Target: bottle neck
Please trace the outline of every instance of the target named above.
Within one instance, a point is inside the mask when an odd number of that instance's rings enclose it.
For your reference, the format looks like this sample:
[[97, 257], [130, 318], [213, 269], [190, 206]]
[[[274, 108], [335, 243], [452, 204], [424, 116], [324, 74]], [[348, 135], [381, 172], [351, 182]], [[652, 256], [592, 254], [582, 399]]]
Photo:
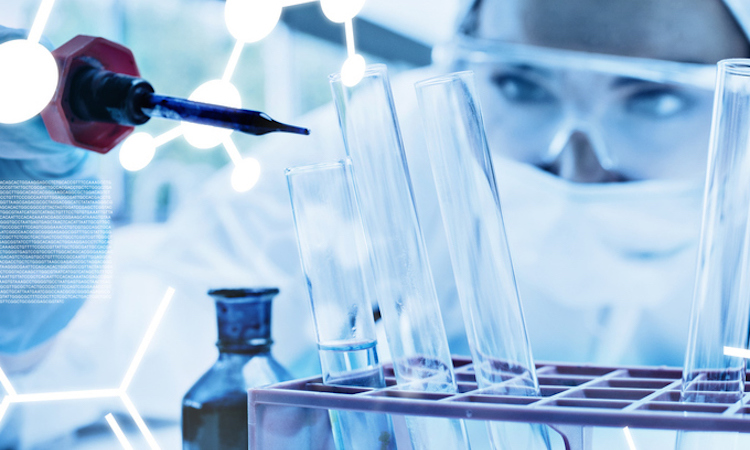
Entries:
[[248, 342], [226, 341], [219, 339], [216, 344], [221, 356], [222, 354], [235, 354], [252, 356], [267, 353], [269, 353], [273, 342], [270, 338], [258, 338]]
[[[263, 291], [257, 295], [248, 295], [242, 290], [224, 290], [225, 296], [218, 296], [214, 290], [217, 314], [218, 336], [217, 346], [221, 354], [235, 354], [256, 355], [269, 352], [272, 343], [271, 334], [271, 300], [278, 290]], [[226, 296], [227, 291], [230, 295]]]

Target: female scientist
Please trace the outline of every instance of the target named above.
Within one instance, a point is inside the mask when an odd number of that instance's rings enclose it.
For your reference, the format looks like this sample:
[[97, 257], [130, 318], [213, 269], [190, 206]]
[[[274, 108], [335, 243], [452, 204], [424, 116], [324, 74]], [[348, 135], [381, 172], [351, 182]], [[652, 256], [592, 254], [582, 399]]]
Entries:
[[[681, 365], [685, 349], [695, 267], [711, 117], [714, 63], [724, 58], [750, 57], [750, 4], [744, 0], [476, 0], [468, 7], [453, 41], [435, 49], [436, 66], [402, 75], [392, 83], [417, 204], [452, 352], [469, 354], [416, 105], [413, 83], [439, 72], [470, 69], [475, 73], [519, 287], [534, 355], [538, 360]], [[116, 273], [113, 289], [116, 301], [106, 310], [94, 303], [85, 305], [77, 319], [62, 333], [55, 351], [76, 348], [81, 360], [102, 361], [114, 372], [124, 368], [165, 288], [171, 284], [178, 291], [129, 391], [143, 416], [178, 420], [181, 396], [214, 359], [214, 307], [204, 293], [211, 287], [242, 286], [277, 286], [282, 290], [273, 307], [275, 354], [297, 377], [317, 372], [315, 342], [283, 170], [291, 166], [335, 160], [345, 156], [333, 108], [329, 105], [299, 120], [313, 131], [310, 137], [275, 136], [253, 156], [261, 162], [262, 178], [251, 191], [239, 195], [230, 186], [229, 168], [208, 181], [202, 194], [186, 203], [165, 225], [128, 227], [115, 233], [111, 247]], [[40, 378], [61, 369], [46, 361], [30, 377]], [[62, 372], [72, 378], [83, 371], [70, 365]], [[102, 346], [101, 334], [113, 336], [112, 346]], [[103, 417], [104, 410], [88, 415], [89, 419]]]

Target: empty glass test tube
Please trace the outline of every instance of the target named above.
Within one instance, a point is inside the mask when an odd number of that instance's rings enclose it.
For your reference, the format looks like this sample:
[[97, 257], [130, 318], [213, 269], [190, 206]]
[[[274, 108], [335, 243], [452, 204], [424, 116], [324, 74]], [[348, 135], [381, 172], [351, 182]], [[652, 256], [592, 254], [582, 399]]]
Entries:
[[748, 341], [750, 302], [748, 252], [749, 239], [748, 214], [750, 207], [750, 60], [734, 59], [719, 62], [715, 95], [702, 224], [688, 345], [683, 373], [682, 400], [692, 402], [736, 402], [744, 393], [746, 362], [742, 357], [725, 354], [726, 347], [746, 349]]
[[[316, 330], [324, 383], [329, 384], [375, 388], [385, 388], [384, 374], [376, 352], [376, 332], [369, 295], [367, 277], [370, 272], [362, 226], [351, 183], [351, 167], [348, 161], [287, 169], [286, 173], [303, 270], [306, 278]], [[330, 415], [337, 450], [364, 449], [380, 450], [397, 448], [390, 417], [384, 414], [349, 412], [331, 410]]]
[[[491, 158], [485, 135], [481, 112], [471, 72], [461, 72], [422, 81], [416, 84], [420, 112], [423, 120], [428, 152], [436, 186], [474, 366], [478, 386], [491, 394], [540, 397], [540, 392], [511, 260]], [[487, 422], [491, 441], [495, 449], [549, 449], [549, 439], [545, 426], [517, 423]]]
[[[352, 88], [344, 85], [338, 73], [329, 78], [347, 153], [352, 160], [355, 186], [374, 270], [374, 292], [380, 307], [398, 386], [407, 390], [456, 393], [457, 386], [436, 292], [416, 212], [406, 160], [385, 65], [376, 65], [367, 67], [363, 79]], [[441, 448], [460, 449], [469, 447], [464, 422], [456, 420], [407, 417], [407, 423], [415, 450]]]

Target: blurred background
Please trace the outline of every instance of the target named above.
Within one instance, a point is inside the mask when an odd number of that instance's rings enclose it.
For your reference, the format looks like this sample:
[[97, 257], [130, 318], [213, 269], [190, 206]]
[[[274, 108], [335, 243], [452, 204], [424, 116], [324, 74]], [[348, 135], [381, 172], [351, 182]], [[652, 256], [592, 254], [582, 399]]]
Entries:
[[[219, 0], [57, 0], [44, 34], [56, 48], [78, 34], [100, 36], [121, 43], [133, 51], [142, 76], [153, 84], [159, 94], [187, 97], [205, 81], [221, 77], [235, 43], [225, 25], [223, 13], [224, 2]], [[331, 100], [327, 76], [339, 70], [346, 57], [344, 26], [325, 19], [318, 1], [285, 7], [279, 24], [269, 36], [255, 44], [246, 44], [232, 81], [241, 93], [244, 108], [264, 111], [277, 120], [294, 124], [294, 119]], [[164, 222], [181, 202], [189, 201], [193, 191], [212, 173], [231, 161], [222, 146], [200, 151], [180, 137], [159, 148], [153, 161], [142, 171], [129, 172], [121, 168], [118, 157], [98, 158], [102, 177], [113, 182], [114, 226], [132, 223]], [[461, 5], [458, 0], [369, 0], [354, 23], [356, 47], [369, 63], [386, 62], [392, 75], [407, 69], [429, 64], [432, 44], [450, 37], [455, 15]], [[40, 2], [35, 0], [0, 0], [0, 23], [7, 27], [30, 28]], [[251, 155], [254, 147], [263, 144], [265, 139], [234, 133], [233, 138], [244, 157]], [[175, 127], [173, 122], [153, 120], [138, 129], [156, 135]]]

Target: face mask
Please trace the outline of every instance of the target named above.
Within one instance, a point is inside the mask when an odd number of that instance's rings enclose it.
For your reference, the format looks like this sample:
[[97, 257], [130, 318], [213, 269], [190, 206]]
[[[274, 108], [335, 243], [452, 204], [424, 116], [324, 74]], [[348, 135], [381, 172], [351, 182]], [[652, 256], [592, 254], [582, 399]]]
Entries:
[[[628, 351], [628, 343], [643, 316], [674, 303], [675, 307], [690, 309], [702, 210], [702, 187], [694, 184], [660, 181], [601, 184], [579, 184], [571, 183], [534, 167], [502, 158], [495, 158], [496, 174], [508, 239], [524, 308], [529, 303], [545, 304], [549, 302], [570, 310], [607, 312], [599, 315], [600, 323], [591, 330], [595, 348], [591, 357], [598, 360], [616, 360]], [[577, 324], [560, 324], [571, 328]]]

